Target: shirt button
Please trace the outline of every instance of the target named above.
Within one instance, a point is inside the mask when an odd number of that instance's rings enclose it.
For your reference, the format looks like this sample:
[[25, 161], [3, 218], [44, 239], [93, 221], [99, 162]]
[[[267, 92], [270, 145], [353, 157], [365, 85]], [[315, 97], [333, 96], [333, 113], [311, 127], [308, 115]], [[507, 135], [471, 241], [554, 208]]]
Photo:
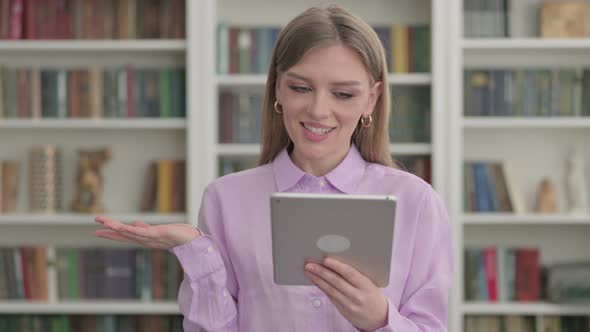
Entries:
[[207, 248], [207, 252], [209, 253], [212, 253], [214, 250], [212, 246], [210, 246]]
[[321, 301], [318, 299], [317, 299], [313, 301], [313, 305], [315, 308], [319, 308], [321, 305]]
[[323, 188], [325, 185], [325, 181], [324, 180], [320, 180], [319, 182], [319, 186]]
[[227, 297], [229, 293], [228, 293], [227, 289], [224, 289], [223, 292], [223, 296], [226, 297]]

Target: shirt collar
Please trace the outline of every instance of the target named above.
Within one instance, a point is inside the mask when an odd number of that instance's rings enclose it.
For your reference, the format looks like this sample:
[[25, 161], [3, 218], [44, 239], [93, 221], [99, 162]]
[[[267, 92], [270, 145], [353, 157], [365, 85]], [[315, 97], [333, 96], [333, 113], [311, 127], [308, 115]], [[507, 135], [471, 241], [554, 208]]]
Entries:
[[[325, 176], [328, 181], [335, 187], [344, 193], [351, 194], [355, 192], [363, 176], [367, 162], [362, 157], [356, 146], [353, 143], [347, 155], [342, 162]], [[297, 184], [306, 174], [293, 163], [286, 149], [283, 149], [275, 159], [272, 165], [277, 185], [278, 191], [282, 192], [287, 190]]]

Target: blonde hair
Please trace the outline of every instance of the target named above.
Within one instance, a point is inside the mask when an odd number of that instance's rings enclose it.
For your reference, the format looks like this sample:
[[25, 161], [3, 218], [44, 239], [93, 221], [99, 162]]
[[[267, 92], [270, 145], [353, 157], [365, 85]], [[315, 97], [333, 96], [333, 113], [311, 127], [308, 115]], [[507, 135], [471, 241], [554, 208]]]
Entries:
[[383, 47], [378, 36], [372, 28], [360, 18], [348, 12], [340, 6], [331, 5], [323, 8], [319, 7], [309, 8], [289, 22], [280, 32], [272, 54], [271, 62], [267, 79], [262, 114], [261, 151], [259, 165], [270, 163], [285, 148], [290, 146], [291, 142], [284, 124], [282, 116], [275, 112], [274, 105], [276, 100], [275, 89], [278, 73], [284, 72], [297, 63], [308, 51], [317, 46], [342, 45], [350, 48], [360, 56], [373, 82], [381, 81], [383, 85], [382, 92], [376, 102], [372, 116], [373, 120], [371, 127], [363, 128], [360, 121], [351, 138], [365, 160], [387, 166], [395, 167], [389, 149], [389, 135], [390, 97], [387, 79], [387, 65]]

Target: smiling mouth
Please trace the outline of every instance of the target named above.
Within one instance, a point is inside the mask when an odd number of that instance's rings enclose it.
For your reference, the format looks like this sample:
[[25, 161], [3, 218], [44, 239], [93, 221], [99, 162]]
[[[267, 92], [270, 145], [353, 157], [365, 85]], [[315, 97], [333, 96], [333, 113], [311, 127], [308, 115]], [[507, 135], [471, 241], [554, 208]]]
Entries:
[[335, 128], [336, 127], [328, 128], [318, 128], [307, 124], [301, 123], [302, 126], [307, 130], [317, 135], [324, 135], [334, 130]]

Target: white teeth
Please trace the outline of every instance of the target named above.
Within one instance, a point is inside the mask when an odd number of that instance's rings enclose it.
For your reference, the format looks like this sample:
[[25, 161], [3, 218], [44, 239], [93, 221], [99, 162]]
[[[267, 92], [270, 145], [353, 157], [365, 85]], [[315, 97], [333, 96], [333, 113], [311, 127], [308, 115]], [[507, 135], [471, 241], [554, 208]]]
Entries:
[[309, 126], [304, 124], [304, 127], [310, 131], [314, 133], [319, 135], [323, 135], [331, 131], [334, 128], [317, 128]]

